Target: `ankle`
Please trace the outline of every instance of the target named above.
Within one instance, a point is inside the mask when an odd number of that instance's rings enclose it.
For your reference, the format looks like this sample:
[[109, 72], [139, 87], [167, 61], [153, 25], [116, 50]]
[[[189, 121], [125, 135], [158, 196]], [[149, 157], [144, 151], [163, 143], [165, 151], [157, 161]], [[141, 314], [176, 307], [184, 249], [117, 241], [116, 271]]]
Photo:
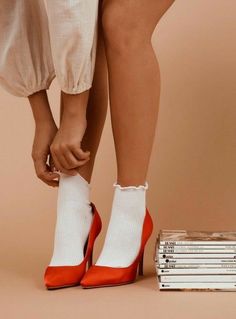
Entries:
[[143, 225], [146, 213], [146, 190], [149, 186], [146, 180], [143, 185], [134, 186], [129, 184], [126, 186], [122, 186], [116, 182], [112, 185], [115, 187], [113, 199], [111, 215], [103, 248], [98, 260], [97, 259], [96, 265], [116, 267], [128, 267], [135, 259], [139, 251], [140, 247]]

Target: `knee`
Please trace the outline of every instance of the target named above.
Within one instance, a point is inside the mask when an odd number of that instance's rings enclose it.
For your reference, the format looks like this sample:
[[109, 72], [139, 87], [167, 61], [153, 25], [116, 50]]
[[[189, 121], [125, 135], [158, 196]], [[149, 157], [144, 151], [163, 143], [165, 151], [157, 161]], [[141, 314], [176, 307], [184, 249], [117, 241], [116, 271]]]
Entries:
[[142, 25], [137, 17], [131, 17], [125, 12], [125, 8], [119, 8], [117, 4], [112, 4], [104, 8], [102, 15], [102, 24], [106, 49], [114, 51], [116, 53], [125, 55], [135, 53], [138, 49], [142, 48], [146, 44], [151, 44], [151, 37]]

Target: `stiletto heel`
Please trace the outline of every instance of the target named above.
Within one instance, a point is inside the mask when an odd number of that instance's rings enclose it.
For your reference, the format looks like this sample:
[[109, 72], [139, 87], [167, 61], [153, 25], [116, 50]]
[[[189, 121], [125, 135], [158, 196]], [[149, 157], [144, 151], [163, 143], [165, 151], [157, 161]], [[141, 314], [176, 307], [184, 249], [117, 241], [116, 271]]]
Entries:
[[93, 250], [92, 248], [91, 255], [89, 256], [88, 263], [88, 269], [92, 266], [93, 256]]
[[105, 266], [93, 265], [90, 268], [86, 273], [80, 283], [83, 288], [87, 288], [104, 287], [121, 285], [131, 283], [135, 281], [137, 274], [138, 270], [139, 275], [143, 275], [143, 267], [144, 249], [146, 244], [148, 240], [151, 235], [153, 228], [153, 224], [152, 219], [147, 208], [146, 209], [146, 213], [143, 225], [142, 235], [141, 239], [141, 243], [138, 255], [130, 266], [126, 267], [122, 267], [118, 268]]
[[94, 243], [101, 230], [102, 226], [101, 219], [95, 205], [91, 202], [93, 217], [91, 228], [86, 242], [84, 246], [84, 258], [82, 262], [78, 265], [74, 266], [48, 266], [45, 271], [44, 278], [44, 282], [47, 289], [55, 289], [69, 287], [79, 285], [81, 280], [84, 275], [86, 271], [86, 267], [87, 263], [90, 268], [92, 264], [92, 259], [93, 249]]
[[144, 275], [143, 270], [143, 266], [144, 254], [144, 250], [141, 256], [141, 258], [139, 264], [139, 271], [138, 272], [139, 276], [143, 276]]

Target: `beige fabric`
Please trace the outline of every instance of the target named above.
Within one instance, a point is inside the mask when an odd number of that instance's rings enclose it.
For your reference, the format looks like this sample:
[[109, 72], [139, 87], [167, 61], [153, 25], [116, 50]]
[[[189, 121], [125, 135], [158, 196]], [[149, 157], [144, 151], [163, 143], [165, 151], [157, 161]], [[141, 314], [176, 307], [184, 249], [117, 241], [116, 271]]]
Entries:
[[46, 9], [44, 0], [1, 0], [0, 13], [0, 84], [9, 92], [17, 96], [28, 96], [42, 89], [48, 89], [55, 75], [63, 92], [72, 94], [81, 93], [91, 87], [95, 63], [96, 46], [97, 36], [97, 24], [98, 0], [46, 0], [47, 7]]

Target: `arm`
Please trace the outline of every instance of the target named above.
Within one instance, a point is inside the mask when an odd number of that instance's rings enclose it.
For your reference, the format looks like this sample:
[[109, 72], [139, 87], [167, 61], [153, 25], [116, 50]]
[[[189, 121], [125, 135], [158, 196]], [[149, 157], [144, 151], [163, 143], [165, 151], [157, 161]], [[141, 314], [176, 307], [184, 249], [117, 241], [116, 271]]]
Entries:
[[50, 146], [57, 132], [57, 128], [50, 108], [46, 91], [44, 90], [33, 94], [28, 97], [30, 103], [34, 118], [35, 122], [35, 133], [33, 145], [32, 150], [32, 157], [34, 162], [35, 170], [37, 175], [42, 181], [51, 186], [58, 186], [58, 182], [59, 174], [54, 171], [54, 167], [51, 156], [50, 151]]
[[2, 0], [0, 12], [0, 84], [11, 94], [21, 97], [28, 97], [31, 105], [35, 121], [35, 134], [32, 155], [34, 162], [36, 172], [40, 179], [49, 185], [57, 187], [58, 181], [52, 180], [59, 175], [52, 172], [52, 166], [47, 165], [47, 162], [50, 157], [50, 144], [57, 131], [57, 128], [53, 119], [47, 98], [46, 91], [49, 87], [55, 75], [54, 67], [51, 52], [47, 16], [44, 4], [44, 0], [31, 0], [27, 1], [23, 0]]
[[98, 0], [68, 2], [67, 0], [58, 0], [56, 7], [53, 1], [47, 0], [47, 6], [52, 53], [55, 69], [56, 76], [62, 91], [63, 109], [64, 109], [59, 130], [51, 146], [51, 151], [55, 165], [62, 172], [68, 171], [73, 174], [73, 170], [85, 164], [89, 159], [89, 153], [81, 149], [81, 143], [87, 126], [86, 113], [89, 91], [92, 85], [95, 61], [97, 38], [97, 30]]

